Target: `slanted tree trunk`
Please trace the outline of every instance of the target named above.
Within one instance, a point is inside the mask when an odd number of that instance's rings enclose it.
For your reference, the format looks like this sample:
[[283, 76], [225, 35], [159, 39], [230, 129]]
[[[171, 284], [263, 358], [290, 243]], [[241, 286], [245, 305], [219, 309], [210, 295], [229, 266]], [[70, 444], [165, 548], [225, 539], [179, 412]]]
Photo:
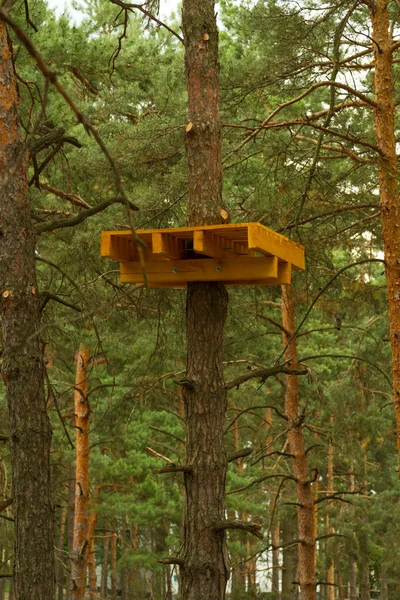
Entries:
[[[224, 445], [224, 420], [227, 404], [223, 372], [223, 332], [227, 311], [228, 298], [224, 285], [219, 283], [189, 283], [187, 293], [187, 363], [186, 378], [192, 383], [183, 388], [186, 419], [186, 463], [194, 468], [190, 474], [185, 473], [185, 493], [183, 565], [181, 569], [181, 592], [184, 600], [219, 600], [224, 598], [229, 569], [227, 557], [225, 531], [216, 531], [216, 525], [225, 519], [225, 487], [227, 460]], [[190, 226], [212, 224], [220, 221], [222, 179], [221, 152], [218, 40], [214, 0], [184, 0], [182, 12], [182, 26], [185, 42], [185, 69], [188, 94], [188, 117], [192, 125], [186, 135], [186, 142], [189, 173], [189, 196], [187, 210], [187, 221]]]
[[87, 392], [88, 365], [91, 352], [81, 343], [76, 360], [76, 376], [74, 397], [76, 437], [76, 471], [73, 551], [71, 563], [71, 600], [83, 600], [85, 589], [87, 561], [89, 549], [88, 529], [89, 523], [89, 428], [90, 408]]
[[17, 600], [53, 600], [55, 592], [54, 521], [50, 482], [50, 466], [51, 428], [46, 409], [44, 382], [44, 365], [39, 334], [40, 317], [35, 265], [35, 238], [31, 222], [27, 180], [28, 166], [28, 154], [21, 139], [18, 117], [18, 97], [12, 52], [12, 43], [7, 34], [5, 23], [0, 20], [0, 43], [2, 58], [0, 65], [0, 179], [1, 183], [0, 206], [0, 279], [2, 335], [2, 376], [6, 388], [9, 416], [9, 431], [12, 471], [13, 509], [15, 518], [14, 591]]
[[[298, 545], [298, 574], [302, 600], [316, 600], [315, 554], [316, 550], [314, 531], [314, 504], [309, 471], [302, 429], [302, 420], [299, 414], [299, 387], [298, 376], [287, 375], [286, 379], [285, 402], [285, 412], [287, 419], [288, 437], [294, 475], [296, 479], [297, 512], [298, 522], [298, 539], [302, 541]], [[295, 298], [292, 286], [282, 285], [282, 322], [288, 333], [283, 333], [283, 341], [286, 347], [292, 334], [295, 330]], [[285, 352], [285, 360], [290, 361], [290, 367], [296, 370], [298, 366], [296, 338], [294, 338]]]
[[398, 180], [398, 161], [396, 151], [396, 140], [394, 118], [395, 114], [393, 92], [393, 57], [391, 29], [389, 17], [389, 2], [385, 0], [376, 0], [368, 2], [371, 18], [375, 74], [374, 78], [375, 98], [377, 105], [375, 112], [375, 124], [376, 142], [380, 152], [378, 159], [381, 215], [385, 257], [385, 267], [390, 330], [390, 340], [392, 355], [393, 389], [397, 428], [397, 444], [400, 464], [400, 297], [398, 293], [400, 282], [400, 236], [399, 232], [400, 214], [400, 202]]

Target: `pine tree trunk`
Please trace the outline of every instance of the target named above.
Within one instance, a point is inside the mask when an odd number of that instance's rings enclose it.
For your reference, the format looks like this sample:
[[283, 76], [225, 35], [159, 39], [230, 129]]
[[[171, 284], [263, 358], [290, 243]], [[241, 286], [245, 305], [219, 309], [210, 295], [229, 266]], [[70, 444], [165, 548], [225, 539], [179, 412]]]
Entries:
[[[221, 283], [189, 283], [187, 293], [187, 363], [186, 378], [193, 383], [183, 389], [186, 418], [186, 461], [194, 470], [185, 476], [184, 543], [182, 556], [184, 563], [181, 569], [181, 592], [184, 600], [220, 600], [224, 598], [229, 569], [225, 533], [216, 531], [216, 524], [225, 520], [225, 487], [227, 460], [224, 445], [224, 419], [227, 403], [223, 372], [223, 332], [227, 311], [227, 292]], [[189, 197], [187, 211], [188, 225], [204, 225], [220, 222], [222, 178], [221, 157], [221, 135], [219, 115], [219, 80], [218, 33], [213, 0], [184, 0], [182, 12], [182, 26], [185, 42], [185, 67], [188, 96], [188, 114], [192, 127], [186, 137], [187, 156], [189, 171]]]
[[56, 571], [57, 583], [57, 600], [63, 600], [64, 596], [65, 579], [64, 564], [64, 544], [65, 534], [67, 515], [67, 507], [63, 505], [62, 509], [60, 523], [60, 530], [58, 544], [58, 548], [61, 554], [60, 559], [58, 563]]
[[101, 578], [100, 595], [103, 600], [106, 600], [107, 596], [108, 566], [108, 561], [109, 545], [110, 539], [107, 533], [104, 539], [103, 552], [103, 557], [101, 574]]
[[110, 563], [111, 581], [111, 596], [112, 600], [116, 600], [117, 590], [117, 533], [113, 533], [111, 537], [111, 559]]
[[291, 542], [297, 537], [295, 519], [286, 515], [282, 515], [282, 542], [283, 546], [282, 555], [282, 589], [281, 596], [282, 600], [294, 600], [297, 596], [297, 586], [294, 582], [296, 581], [297, 549]]
[[[328, 561], [327, 580], [328, 584], [327, 589], [327, 600], [335, 600], [335, 570], [333, 553], [331, 549], [332, 545], [332, 540], [328, 539], [327, 541], [328, 557]], [[334, 470], [333, 457], [334, 449], [332, 439], [329, 440], [328, 454], [327, 477], [327, 494], [331, 496], [334, 492], [334, 477], [333, 468]], [[334, 529], [330, 522], [330, 518], [328, 513], [327, 520], [327, 533], [330, 535], [334, 534]], [[330, 416], [330, 422], [333, 426], [333, 416]]]
[[385, 0], [375, 0], [369, 3], [371, 16], [375, 74], [374, 78], [375, 94], [375, 100], [378, 106], [375, 112], [375, 129], [377, 145], [380, 151], [378, 158], [381, 214], [385, 256], [385, 265], [390, 331], [390, 340], [392, 355], [393, 389], [397, 428], [397, 442], [400, 467], [400, 297], [398, 293], [400, 282], [400, 235], [399, 231], [400, 215], [400, 202], [398, 182], [398, 161], [396, 151], [396, 140], [394, 118], [393, 80], [392, 71], [393, 67], [392, 38], [390, 31], [389, 10], [389, 2]]
[[[280, 521], [277, 506], [272, 503], [272, 499], [271, 497], [270, 506], [274, 513], [274, 521], [271, 527], [272, 560], [272, 592], [279, 593], [280, 553], [279, 547], [280, 545]], [[274, 452], [274, 441], [271, 432], [273, 416], [272, 418], [272, 408], [267, 408], [265, 417], [266, 421], [267, 436], [266, 440], [267, 444], [268, 452]]]
[[[68, 485], [68, 529], [67, 533], [68, 537], [68, 552], [70, 557], [74, 556], [73, 555], [73, 549], [74, 527], [75, 503], [76, 472], [75, 461], [70, 462], [70, 469]], [[67, 574], [68, 592], [72, 589], [72, 573]], [[73, 418], [73, 427], [75, 424], [75, 418]]]
[[[315, 552], [316, 548], [314, 533], [314, 505], [309, 472], [302, 429], [302, 422], [299, 418], [299, 386], [298, 377], [287, 375], [286, 379], [285, 402], [285, 413], [288, 419], [288, 437], [290, 452], [293, 456], [292, 461], [294, 475], [297, 480], [296, 484], [298, 528], [298, 539], [302, 541], [298, 546], [298, 573], [302, 600], [316, 600]], [[285, 284], [282, 288], [282, 321], [285, 328], [290, 334], [283, 334], [283, 340], [286, 347], [291, 335], [295, 330], [295, 301], [293, 288]], [[285, 352], [285, 359], [289, 361], [292, 368], [296, 369], [298, 364], [296, 339], [294, 338]]]
[[358, 596], [357, 589], [357, 564], [353, 557], [350, 558], [349, 571], [349, 600], [357, 600]]
[[90, 600], [95, 600], [98, 596], [97, 591], [97, 577], [96, 568], [95, 545], [95, 532], [97, 521], [97, 513], [93, 512], [89, 517], [88, 536], [89, 543], [88, 564], [89, 585], [90, 595]]
[[76, 367], [76, 377], [74, 397], [76, 437], [76, 474], [73, 552], [71, 563], [71, 600], [82, 600], [85, 592], [87, 559], [88, 555], [89, 497], [89, 429], [90, 407], [87, 394], [87, 381], [90, 352], [82, 343], [77, 354]]
[[27, 180], [28, 170], [28, 155], [21, 138], [18, 117], [18, 95], [13, 61], [11, 41], [7, 34], [5, 23], [0, 21], [0, 44], [2, 55], [0, 66], [0, 178], [2, 186], [0, 198], [0, 277], [2, 336], [2, 376], [5, 384], [9, 415], [9, 431], [12, 471], [13, 511], [15, 518], [14, 589], [17, 600], [36, 600], [53, 599], [55, 594], [54, 517], [51, 494], [49, 461], [51, 444], [51, 428], [46, 409], [44, 382], [44, 365], [39, 335], [40, 317], [35, 265], [35, 238], [31, 222]]
[[387, 577], [387, 568], [383, 565], [381, 569], [380, 584], [380, 600], [389, 600], [388, 588]]

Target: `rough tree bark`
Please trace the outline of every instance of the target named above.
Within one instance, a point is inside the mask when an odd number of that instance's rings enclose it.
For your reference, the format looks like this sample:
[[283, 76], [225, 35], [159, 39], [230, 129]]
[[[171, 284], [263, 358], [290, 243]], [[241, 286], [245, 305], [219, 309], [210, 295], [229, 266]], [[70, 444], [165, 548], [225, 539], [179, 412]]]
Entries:
[[87, 392], [87, 382], [90, 351], [81, 343], [76, 360], [76, 376], [74, 398], [74, 404], [76, 435], [76, 471], [73, 552], [71, 562], [71, 600], [82, 600], [85, 592], [86, 574], [87, 561], [89, 549], [88, 529], [89, 525], [89, 429], [90, 407]]
[[0, 20], [0, 44], [2, 57], [0, 63], [0, 266], [2, 338], [2, 375], [6, 390], [9, 414], [10, 440], [12, 471], [13, 509], [15, 520], [14, 590], [16, 600], [40, 600], [54, 598], [55, 589], [54, 540], [54, 517], [51, 497], [49, 460], [51, 443], [51, 429], [46, 409], [44, 383], [44, 365], [40, 340], [38, 333], [40, 321], [35, 265], [35, 239], [31, 223], [27, 181], [28, 165], [28, 155], [21, 138], [18, 117], [18, 96], [13, 61], [11, 41], [7, 34], [5, 23]]
[[390, 329], [390, 340], [392, 355], [393, 389], [397, 428], [397, 443], [400, 466], [400, 298], [399, 294], [400, 282], [400, 202], [398, 180], [398, 161], [396, 151], [396, 142], [394, 116], [395, 112], [393, 93], [393, 46], [389, 17], [389, 2], [385, 0], [375, 0], [368, 3], [371, 18], [375, 73], [374, 77], [375, 99], [377, 106], [375, 113], [375, 124], [376, 142], [380, 152], [378, 158], [381, 216], [386, 268], [387, 295]]
[[[187, 363], [186, 378], [192, 383], [183, 389], [186, 417], [186, 462], [193, 470], [185, 475], [184, 547], [182, 552], [181, 579], [182, 597], [186, 600], [220, 600], [224, 598], [229, 569], [227, 558], [225, 531], [216, 531], [216, 524], [225, 519], [225, 484], [227, 465], [223, 434], [224, 418], [227, 404], [222, 365], [223, 333], [228, 301], [224, 285], [217, 283], [190, 283], [187, 292]], [[184, 0], [182, 16], [182, 26], [185, 42], [185, 70], [188, 95], [188, 115], [190, 124], [187, 128], [186, 141], [189, 172], [189, 196], [187, 210], [187, 225], [202, 225], [220, 222], [222, 178], [221, 157], [221, 134], [219, 114], [219, 79], [218, 32], [213, 0]]]
[[[302, 419], [299, 413], [299, 387], [298, 376], [287, 375], [286, 379], [285, 400], [285, 412], [287, 419], [288, 437], [290, 452], [293, 456], [292, 461], [294, 475], [296, 479], [296, 485], [298, 528], [298, 539], [302, 541], [298, 545], [298, 573], [302, 600], [316, 600], [315, 554], [316, 550], [314, 531], [314, 504], [307, 458], [302, 430]], [[295, 329], [295, 298], [292, 286], [282, 285], [282, 323], [289, 334], [283, 333], [283, 342], [286, 347]], [[296, 339], [294, 338], [285, 352], [285, 360], [289, 361], [292, 369], [298, 369], [297, 348]]]

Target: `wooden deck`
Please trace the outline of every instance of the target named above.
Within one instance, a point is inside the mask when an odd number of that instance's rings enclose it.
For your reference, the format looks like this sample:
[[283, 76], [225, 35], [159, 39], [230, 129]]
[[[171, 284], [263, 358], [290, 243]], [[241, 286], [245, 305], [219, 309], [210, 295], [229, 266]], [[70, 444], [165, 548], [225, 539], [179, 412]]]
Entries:
[[[188, 282], [203, 281], [220, 281], [228, 285], [277, 285], [291, 282], [292, 269], [305, 269], [304, 248], [296, 243], [258, 223], [247, 223], [210, 226], [149, 230], [137, 230], [137, 235], [144, 244], [144, 254], [146, 274], [149, 287], [185, 287]], [[142, 285], [144, 278], [137, 249], [129, 230], [103, 232], [101, 242], [101, 256], [120, 262], [121, 282]]]

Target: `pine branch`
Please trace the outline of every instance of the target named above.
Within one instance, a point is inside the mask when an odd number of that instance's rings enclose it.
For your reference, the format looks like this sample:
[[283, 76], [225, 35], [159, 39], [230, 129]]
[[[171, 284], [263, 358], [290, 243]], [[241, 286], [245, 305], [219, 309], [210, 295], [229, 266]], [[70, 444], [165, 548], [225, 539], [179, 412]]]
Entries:
[[13, 503], [13, 499], [8, 499], [0, 503], [0, 512], [4, 511], [7, 508]]
[[[103, 211], [112, 205], [119, 203], [125, 204], [123, 200], [119, 198], [112, 198], [104, 201], [88, 209], [83, 211], [78, 215], [70, 219], [65, 219], [54, 221], [53, 222], [40, 224], [35, 227], [35, 233], [40, 234], [47, 231], [52, 231], [57, 229], [76, 226], [88, 218]], [[130, 210], [139, 210], [136, 206], [129, 202]]]
[[309, 371], [306, 369], [291, 369], [284, 364], [276, 365], [276, 366], [264, 369], [260, 369], [246, 373], [246, 374], [239, 376], [227, 382], [225, 385], [226, 391], [234, 388], [238, 389], [240, 385], [254, 378], [259, 379], [263, 382], [268, 378], [278, 374], [283, 373], [289, 375], [306, 375]]
[[169, 557], [167, 558], [158, 560], [157, 562], [161, 564], [172, 565], [177, 565], [183, 567], [185, 563], [184, 559], [183, 559], [176, 557]]
[[253, 451], [253, 448], [245, 448], [241, 450], [239, 450], [227, 456], [228, 463], [230, 463], [241, 458], [251, 455]]
[[215, 525], [216, 532], [230, 529], [233, 530], [233, 529], [246, 531], [253, 535], [259, 539], [263, 539], [264, 536], [260, 533], [261, 528], [262, 530], [262, 525], [254, 523], [244, 521], [236, 520], [225, 520], [220, 522]]
[[285, 480], [291, 480], [295, 482], [299, 481], [293, 476], [288, 474], [278, 473], [276, 474], [272, 474], [263, 476], [254, 480], [250, 483], [240, 488], [227, 492], [227, 495], [238, 493], [247, 489], [257, 484], [273, 478], [281, 477]]

